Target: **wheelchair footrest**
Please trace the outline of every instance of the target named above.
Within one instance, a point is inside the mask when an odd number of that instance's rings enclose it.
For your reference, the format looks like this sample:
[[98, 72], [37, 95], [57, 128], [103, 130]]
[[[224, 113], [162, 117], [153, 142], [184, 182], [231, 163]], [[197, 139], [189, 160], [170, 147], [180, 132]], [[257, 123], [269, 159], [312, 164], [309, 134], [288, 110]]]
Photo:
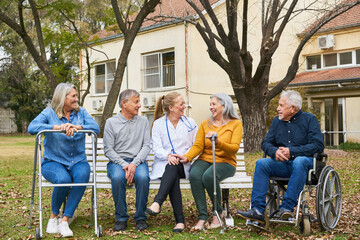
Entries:
[[269, 227], [266, 223], [262, 224], [257, 221], [255, 221], [247, 220], [247, 223], [246, 224], [254, 231], [261, 231], [270, 232]]
[[296, 224], [296, 219], [294, 218], [289, 218], [288, 220], [284, 220], [277, 218], [271, 218], [270, 221], [272, 223], [281, 223], [292, 224]]

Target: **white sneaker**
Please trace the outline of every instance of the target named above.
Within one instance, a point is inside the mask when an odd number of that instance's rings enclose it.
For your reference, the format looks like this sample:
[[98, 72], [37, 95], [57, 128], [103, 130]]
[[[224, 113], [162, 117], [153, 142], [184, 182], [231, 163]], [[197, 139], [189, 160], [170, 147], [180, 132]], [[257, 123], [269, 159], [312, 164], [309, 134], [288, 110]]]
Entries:
[[62, 237], [71, 237], [73, 236], [73, 232], [72, 231], [69, 227], [68, 222], [60, 222], [59, 225], [58, 230], [59, 228], [59, 233], [61, 233]]
[[47, 226], [46, 232], [49, 233], [54, 234], [58, 233], [58, 231], [59, 219], [56, 217], [52, 219], [49, 219]]

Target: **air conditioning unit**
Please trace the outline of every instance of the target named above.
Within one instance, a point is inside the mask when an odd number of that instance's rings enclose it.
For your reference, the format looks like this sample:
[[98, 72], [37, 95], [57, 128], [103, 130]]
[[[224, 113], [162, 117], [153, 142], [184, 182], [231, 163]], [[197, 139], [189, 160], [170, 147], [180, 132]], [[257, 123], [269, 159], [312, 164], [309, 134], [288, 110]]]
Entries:
[[102, 100], [98, 99], [94, 100], [92, 102], [92, 108], [96, 110], [101, 111], [103, 109], [103, 105]]
[[319, 49], [326, 49], [333, 48], [335, 46], [334, 35], [322, 35], [324, 36], [319, 36], [318, 39], [318, 45]]
[[144, 107], [149, 108], [151, 108], [155, 106], [155, 98], [156, 97], [152, 96], [148, 95], [150, 96], [145, 96], [144, 95], [143, 100], [142, 102]]

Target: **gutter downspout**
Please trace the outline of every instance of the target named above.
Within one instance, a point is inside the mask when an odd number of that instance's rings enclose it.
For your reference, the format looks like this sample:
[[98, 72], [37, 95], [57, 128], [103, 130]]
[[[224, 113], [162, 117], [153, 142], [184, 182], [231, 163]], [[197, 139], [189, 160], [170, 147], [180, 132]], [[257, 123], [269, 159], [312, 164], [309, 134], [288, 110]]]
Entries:
[[184, 21], [184, 33], [185, 51], [185, 85], [186, 97], [187, 103], [186, 114], [189, 118], [190, 117], [189, 112], [189, 107], [190, 103], [189, 98], [189, 90], [188, 73], [188, 28], [187, 23], [188, 22]]

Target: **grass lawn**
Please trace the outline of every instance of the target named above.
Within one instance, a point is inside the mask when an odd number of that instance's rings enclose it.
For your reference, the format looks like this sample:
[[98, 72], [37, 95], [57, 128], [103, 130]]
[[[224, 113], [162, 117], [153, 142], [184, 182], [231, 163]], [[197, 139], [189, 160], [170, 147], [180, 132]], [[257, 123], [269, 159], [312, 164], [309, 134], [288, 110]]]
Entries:
[[[103, 228], [103, 239], [109, 239], [114, 237], [129, 239], [245, 239], [301, 239], [297, 228], [293, 225], [271, 225], [271, 233], [263, 233], [259, 234], [249, 231], [244, 220], [236, 218], [235, 213], [238, 209], [248, 209], [251, 191], [248, 189], [230, 190], [230, 209], [235, 221], [235, 227], [227, 229], [224, 234], [219, 235], [219, 229], [202, 232], [191, 232], [190, 227], [196, 222], [197, 212], [190, 190], [182, 190], [184, 210], [188, 228], [181, 234], [174, 234], [172, 230], [174, 223], [171, 207], [169, 201], [165, 202], [159, 215], [148, 219], [149, 229], [143, 232], [136, 232], [133, 217], [135, 210], [135, 190], [128, 190], [127, 203], [130, 217], [128, 229], [123, 232], [113, 232], [112, 227], [115, 222], [113, 201], [110, 190], [98, 189], [98, 222]], [[26, 135], [0, 135], [0, 239], [33, 239], [35, 234], [35, 228], [39, 225], [38, 202], [38, 189], [36, 189], [32, 230], [28, 228], [31, 191], [34, 147], [34, 137]], [[359, 239], [360, 233], [360, 152], [346, 152], [339, 150], [327, 150], [329, 157], [329, 165], [333, 166], [339, 174], [342, 182], [343, 198], [342, 215], [338, 225], [332, 232], [322, 232], [317, 222], [311, 224], [312, 235], [307, 239]], [[94, 229], [90, 224], [91, 192], [88, 188], [78, 208], [78, 218], [69, 226], [74, 231], [74, 239], [90, 239], [95, 238]], [[46, 226], [50, 213], [51, 189], [43, 188], [43, 229], [44, 239], [60, 238], [60, 235], [52, 235], [45, 233]], [[253, 176], [254, 169], [256, 160], [261, 157], [261, 153], [256, 154], [247, 154], [245, 158], [248, 175]], [[149, 203], [154, 199], [155, 191], [150, 190]], [[310, 204], [311, 211], [315, 211], [315, 204]]]

